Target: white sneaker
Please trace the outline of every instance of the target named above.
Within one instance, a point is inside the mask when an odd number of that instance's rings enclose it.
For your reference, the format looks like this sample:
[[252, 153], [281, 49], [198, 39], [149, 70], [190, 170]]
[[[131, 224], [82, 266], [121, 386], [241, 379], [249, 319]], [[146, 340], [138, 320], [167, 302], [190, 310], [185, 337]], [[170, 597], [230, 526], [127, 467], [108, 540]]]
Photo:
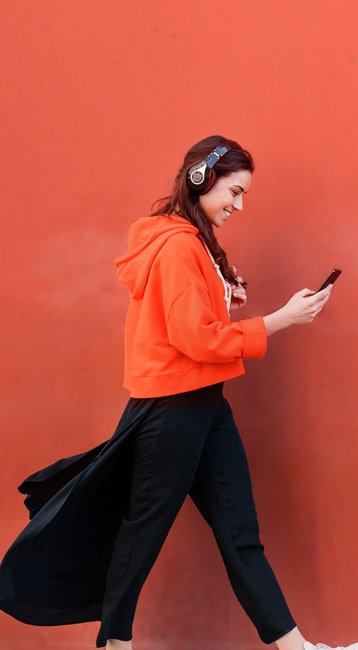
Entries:
[[331, 647], [323, 643], [312, 644], [311, 642], [305, 640], [304, 645], [304, 649], [307, 650], [358, 650], [358, 642], [352, 644], [348, 646], [341, 646]]

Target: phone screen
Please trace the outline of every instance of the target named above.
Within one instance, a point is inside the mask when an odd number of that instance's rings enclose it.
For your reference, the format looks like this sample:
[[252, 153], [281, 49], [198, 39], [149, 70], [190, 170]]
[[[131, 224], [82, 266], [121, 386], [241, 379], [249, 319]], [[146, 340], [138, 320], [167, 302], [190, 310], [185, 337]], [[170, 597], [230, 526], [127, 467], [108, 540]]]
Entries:
[[326, 288], [329, 284], [333, 284], [342, 272], [340, 269], [334, 269], [321, 286], [316, 292], [316, 293]]

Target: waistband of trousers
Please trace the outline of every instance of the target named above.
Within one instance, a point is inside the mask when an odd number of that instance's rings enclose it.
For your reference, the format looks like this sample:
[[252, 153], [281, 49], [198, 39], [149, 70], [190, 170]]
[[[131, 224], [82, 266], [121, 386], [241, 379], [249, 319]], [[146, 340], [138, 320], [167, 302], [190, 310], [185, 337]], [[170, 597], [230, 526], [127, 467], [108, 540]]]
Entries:
[[217, 383], [178, 393], [156, 397], [148, 397], [144, 398], [140, 397], [129, 397], [129, 403], [135, 405], [143, 404], [149, 401], [153, 403], [161, 404], [164, 402], [168, 404], [172, 404], [176, 406], [181, 405], [214, 406], [222, 402], [223, 398], [223, 393], [224, 381], [218, 382]]

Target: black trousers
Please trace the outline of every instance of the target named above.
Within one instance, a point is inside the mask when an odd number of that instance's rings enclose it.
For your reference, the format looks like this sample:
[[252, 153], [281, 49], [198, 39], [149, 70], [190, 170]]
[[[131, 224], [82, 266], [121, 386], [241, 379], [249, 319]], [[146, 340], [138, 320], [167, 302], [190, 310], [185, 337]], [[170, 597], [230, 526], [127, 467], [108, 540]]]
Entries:
[[[223, 382], [184, 393], [157, 398], [145, 421], [132, 437], [134, 460], [129, 508], [119, 530], [107, 576], [101, 623], [95, 647], [104, 647], [108, 638], [127, 640], [132, 639], [132, 626], [140, 591], [158, 555], [168, 533], [187, 495], [191, 497], [198, 509], [212, 529], [234, 593], [254, 625], [262, 641], [267, 644], [274, 642], [296, 626], [272, 569], [264, 553], [264, 546], [261, 541], [247, 458], [230, 406], [223, 394]], [[129, 398], [123, 417], [130, 418], [141, 398]]]

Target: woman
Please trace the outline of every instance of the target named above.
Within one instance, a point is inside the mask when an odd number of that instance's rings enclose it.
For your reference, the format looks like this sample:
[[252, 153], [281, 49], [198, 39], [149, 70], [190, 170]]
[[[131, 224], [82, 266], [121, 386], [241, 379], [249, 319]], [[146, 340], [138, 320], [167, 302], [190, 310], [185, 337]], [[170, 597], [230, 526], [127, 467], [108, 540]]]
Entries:
[[[220, 136], [207, 137], [194, 145], [187, 153], [176, 178], [172, 194], [158, 201], [159, 209], [133, 223], [129, 230], [127, 254], [114, 259], [118, 279], [128, 287], [130, 299], [125, 328], [124, 386], [131, 394], [112, 439], [85, 453], [59, 461], [27, 478], [20, 486], [32, 520], [7, 552], [0, 569], [2, 609], [23, 622], [39, 625], [55, 625], [101, 619], [96, 646], [110, 648], [132, 648], [132, 625], [141, 588], [188, 493], [213, 531], [235, 595], [254, 624], [263, 643], [275, 642], [279, 650], [313, 650], [326, 645], [307, 642], [298, 628], [263, 551], [246, 454], [229, 405], [223, 394], [224, 380], [244, 374], [243, 358], [262, 358], [267, 350], [267, 337], [287, 326], [312, 322], [330, 296], [332, 285], [317, 294], [306, 288], [294, 294], [285, 305], [273, 313], [232, 322], [229, 312], [246, 304], [245, 283], [228, 261], [213, 232], [243, 208], [243, 195], [249, 190], [254, 167], [251, 155], [236, 142]], [[352, 644], [349, 650], [358, 650], [358, 644]]]

